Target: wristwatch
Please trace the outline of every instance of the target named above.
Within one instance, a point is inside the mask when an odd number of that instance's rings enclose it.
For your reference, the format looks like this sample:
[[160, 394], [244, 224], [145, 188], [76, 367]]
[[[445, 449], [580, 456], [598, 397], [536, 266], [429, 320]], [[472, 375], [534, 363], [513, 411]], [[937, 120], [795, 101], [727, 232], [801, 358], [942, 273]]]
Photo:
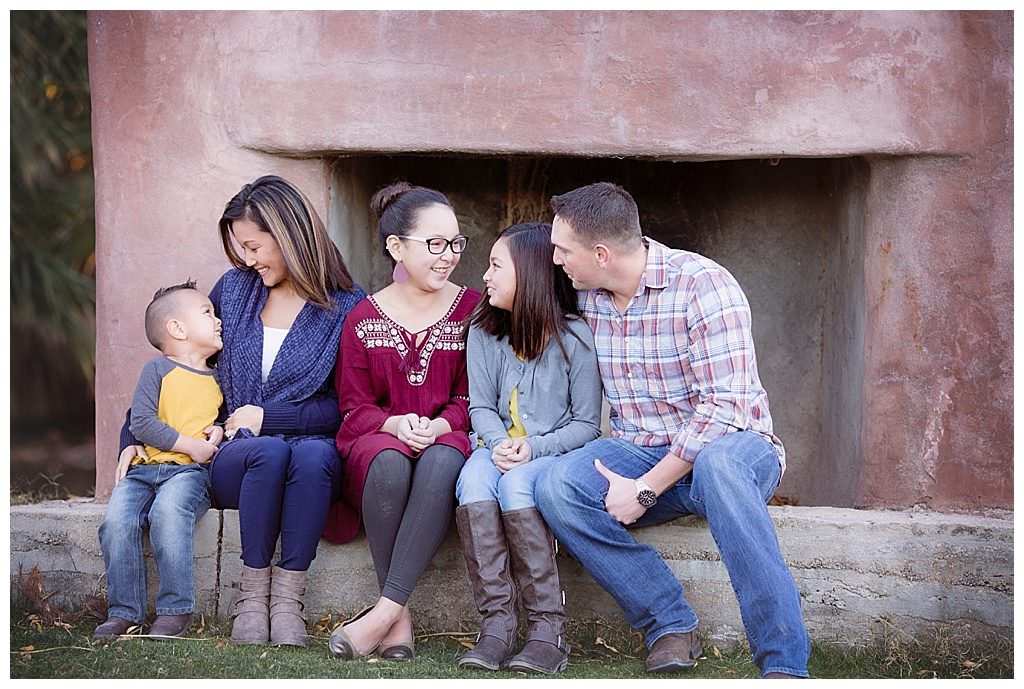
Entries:
[[634, 482], [636, 492], [636, 496], [638, 503], [646, 509], [655, 505], [657, 501], [657, 496], [654, 490], [641, 478], [637, 478]]

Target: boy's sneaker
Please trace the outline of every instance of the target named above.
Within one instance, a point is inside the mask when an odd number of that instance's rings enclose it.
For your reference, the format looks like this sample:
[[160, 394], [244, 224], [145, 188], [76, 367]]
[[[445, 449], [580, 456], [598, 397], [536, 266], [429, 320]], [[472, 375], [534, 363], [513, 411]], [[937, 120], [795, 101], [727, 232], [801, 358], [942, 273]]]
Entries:
[[184, 636], [189, 630], [192, 624], [193, 616], [191, 612], [177, 615], [158, 615], [150, 626], [148, 636], [163, 637], [177, 637]]
[[125, 634], [129, 628], [137, 625], [129, 620], [114, 616], [111, 616], [96, 628], [92, 637], [92, 641], [113, 640]]

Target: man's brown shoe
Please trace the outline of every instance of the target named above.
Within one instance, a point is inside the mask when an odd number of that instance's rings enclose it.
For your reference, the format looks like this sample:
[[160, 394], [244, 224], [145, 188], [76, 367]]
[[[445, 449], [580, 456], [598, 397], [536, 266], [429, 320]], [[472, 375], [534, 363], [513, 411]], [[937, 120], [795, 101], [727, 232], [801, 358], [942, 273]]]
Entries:
[[645, 662], [647, 672], [653, 673], [676, 672], [692, 668], [696, 665], [696, 661], [702, 654], [702, 648], [695, 631], [683, 633], [672, 633], [666, 634], [655, 641]]
[[105, 622], [97, 626], [92, 637], [92, 641], [108, 641], [116, 639], [126, 633], [128, 629], [137, 625], [129, 620], [114, 616], [110, 616]]
[[192, 624], [193, 616], [191, 612], [177, 615], [158, 615], [150, 626], [148, 636], [164, 638], [171, 637], [180, 637], [185, 635], [189, 630]]

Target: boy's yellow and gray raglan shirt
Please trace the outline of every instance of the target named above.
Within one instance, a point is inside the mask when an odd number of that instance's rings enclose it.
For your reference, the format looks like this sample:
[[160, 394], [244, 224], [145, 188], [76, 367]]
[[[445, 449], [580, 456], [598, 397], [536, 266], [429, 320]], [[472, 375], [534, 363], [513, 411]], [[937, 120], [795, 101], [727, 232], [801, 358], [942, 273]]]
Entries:
[[164, 355], [148, 361], [144, 366], [132, 400], [130, 423], [130, 431], [144, 446], [149, 459], [135, 458], [133, 464], [154, 464], [161, 463], [192, 464], [193, 460], [187, 454], [170, 451], [180, 434], [198, 438], [205, 438], [203, 431], [217, 420], [223, 400], [214, 370], [200, 371], [174, 361]]

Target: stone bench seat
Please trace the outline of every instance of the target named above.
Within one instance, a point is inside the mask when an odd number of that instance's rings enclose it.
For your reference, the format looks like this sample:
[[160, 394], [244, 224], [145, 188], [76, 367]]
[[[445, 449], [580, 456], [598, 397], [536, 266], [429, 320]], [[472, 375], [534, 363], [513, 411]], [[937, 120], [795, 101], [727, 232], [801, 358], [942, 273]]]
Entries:
[[[784, 554], [800, 590], [809, 632], [814, 641], [862, 643], [881, 618], [888, 618], [905, 633], [923, 637], [936, 625], [961, 622], [970, 626], [971, 635], [1013, 636], [1013, 513], [996, 513], [991, 516], [787, 506], [769, 508]], [[12, 587], [20, 565], [24, 572], [37, 565], [56, 605], [76, 607], [85, 595], [106, 588], [97, 531], [107, 505], [88, 500], [48, 502], [11, 508], [11, 559]], [[745, 638], [735, 596], [706, 524], [697, 517], [685, 517], [666, 524], [635, 530], [637, 539], [655, 546], [686, 590], [688, 599], [700, 616], [702, 635], [725, 648]], [[307, 611], [311, 621], [324, 614], [350, 613], [373, 601], [379, 592], [365, 535], [343, 546], [321, 541], [307, 584]], [[436, 630], [476, 630], [477, 617], [454, 525], [420, 582], [410, 601], [417, 627]], [[210, 510], [196, 528], [197, 610], [225, 619], [238, 588], [241, 570], [238, 512]], [[573, 620], [599, 620], [625, 631], [629, 628], [614, 601], [563, 548], [558, 557], [568, 613]], [[149, 557], [151, 601], [156, 589], [155, 567]]]

